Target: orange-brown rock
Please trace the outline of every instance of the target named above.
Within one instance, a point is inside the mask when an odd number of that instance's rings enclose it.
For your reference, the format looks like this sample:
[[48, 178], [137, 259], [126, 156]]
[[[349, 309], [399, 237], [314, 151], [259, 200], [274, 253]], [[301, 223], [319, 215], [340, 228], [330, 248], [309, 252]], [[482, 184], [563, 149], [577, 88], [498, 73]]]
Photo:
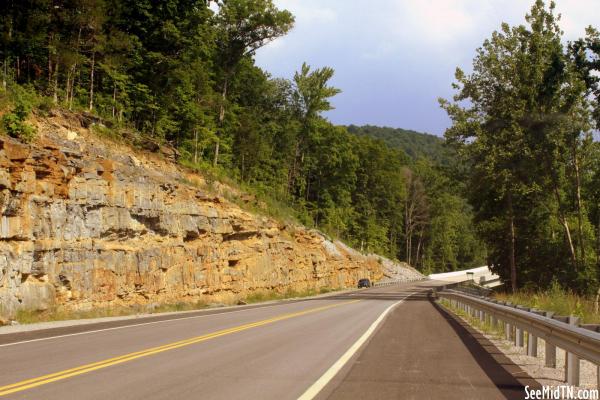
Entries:
[[[364, 256], [339, 243], [329, 241], [317, 232], [298, 227], [284, 226], [271, 219], [246, 212], [203, 186], [203, 179], [156, 157], [133, 154], [130, 148], [97, 139], [84, 128], [79, 126], [76, 134], [55, 121], [43, 120], [38, 122], [41, 138], [30, 146], [10, 138], [0, 137], [0, 317], [10, 317], [20, 308], [41, 310], [57, 305], [72, 309], [82, 309], [98, 306], [141, 304], [204, 299], [209, 302], [234, 302], [256, 290], [302, 290], [312, 288], [354, 286], [359, 278], [380, 279], [383, 275], [381, 262], [374, 256]], [[399, 269], [401, 275], [416, 275], [413, 270]]]

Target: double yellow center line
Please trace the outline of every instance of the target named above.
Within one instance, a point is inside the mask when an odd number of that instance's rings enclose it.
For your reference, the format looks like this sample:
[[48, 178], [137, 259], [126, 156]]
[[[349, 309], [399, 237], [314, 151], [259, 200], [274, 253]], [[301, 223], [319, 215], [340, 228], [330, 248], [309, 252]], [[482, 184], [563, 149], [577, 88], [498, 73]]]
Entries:
[[343, 305], [355, 303], [361, 300], [342, 302], [292, 313], [284, 314], [275, 317], [222, 330], [156, 347], [151, 348], [96, 362], [38, 377], [3, 386], [0, 387], [0, 396], [4, 396], [12, 393], [18, 392], [90, 372], [155, 354], [202, 342], [223, 336], [261, 326], [329, 309]]

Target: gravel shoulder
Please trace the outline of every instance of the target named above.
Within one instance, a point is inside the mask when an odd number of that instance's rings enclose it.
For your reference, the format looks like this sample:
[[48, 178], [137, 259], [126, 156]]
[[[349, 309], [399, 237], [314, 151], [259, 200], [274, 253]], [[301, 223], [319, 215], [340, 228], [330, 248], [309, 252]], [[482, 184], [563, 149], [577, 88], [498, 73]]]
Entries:
[[[515, 364], [520, 367], [530, 376], [542, 385], [556, 386], [565, 385], [565, 351], [557, 347], [556, 362], [558, 368], [549, 368], [544, 365], [545, 355], [545, 342], [542, 338], [538, 338], [538, 357], [532, 357], [527, 355], [527, 350], [526, 346], [522, 347], [515, 346], [513, 343], [494, 333], [487, 332], [470, 323], [466, 318], [456, 314], [451, 310], [440, 304], [441, 306], [466, 323], [486, 338], [507, 357]], [[582, 360], [580, 367], [580, 389], [597, 389], [597, 367], [588, 361]]]

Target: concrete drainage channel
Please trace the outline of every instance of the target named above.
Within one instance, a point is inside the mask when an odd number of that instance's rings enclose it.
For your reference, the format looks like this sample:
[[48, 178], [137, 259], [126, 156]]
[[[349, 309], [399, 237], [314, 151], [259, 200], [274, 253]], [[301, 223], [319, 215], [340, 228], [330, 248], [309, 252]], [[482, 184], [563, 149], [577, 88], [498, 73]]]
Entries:
[[545, 365], [556, 369], [556, 347], [563, 349], [567, 352], [564, 381], [569, 385], [579, 386], [580, 380], [580, 360], [584, 359], [596, 365], [597, 375], [597, 387], [600, 388], [600, 325], [580, 325], [578, 317], [568, 316], [557, 316], [550, 312], [532, 309], [504, 302], [489, 299], [484, 297], [466, 294], [441, 287], [433, 293], [434, 297], [445, 299], [450, 302], [451, 306], [494, 327], [502, 327], [506, 340], [512, 340], [517, 347], [525, 347], [525, 334], [527, 334], [527, 355], [537, 357], [537, 344], [538, 338], [545, 341]]

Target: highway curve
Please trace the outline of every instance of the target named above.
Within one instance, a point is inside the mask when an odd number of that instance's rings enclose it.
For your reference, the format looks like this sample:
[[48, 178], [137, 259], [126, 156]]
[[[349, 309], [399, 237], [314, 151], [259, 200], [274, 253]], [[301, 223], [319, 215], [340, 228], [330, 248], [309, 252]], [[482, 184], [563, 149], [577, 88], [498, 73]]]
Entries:
[[532, 383], [524, 373], [497, 354], [493, 347], [431, 302], [427, 294], [431, 283], [395, 285], [321, 298], [263, 306], [184, 314], [183, 318], [126, 322], [127, 326], [89, 325], [90, 332], [81, 332], [81, 326], [37, 333], [0, 335], [0, 399], [254, 399], [392, 399], [415, 398], [498, 399], [523, 397], [523, 385]]

